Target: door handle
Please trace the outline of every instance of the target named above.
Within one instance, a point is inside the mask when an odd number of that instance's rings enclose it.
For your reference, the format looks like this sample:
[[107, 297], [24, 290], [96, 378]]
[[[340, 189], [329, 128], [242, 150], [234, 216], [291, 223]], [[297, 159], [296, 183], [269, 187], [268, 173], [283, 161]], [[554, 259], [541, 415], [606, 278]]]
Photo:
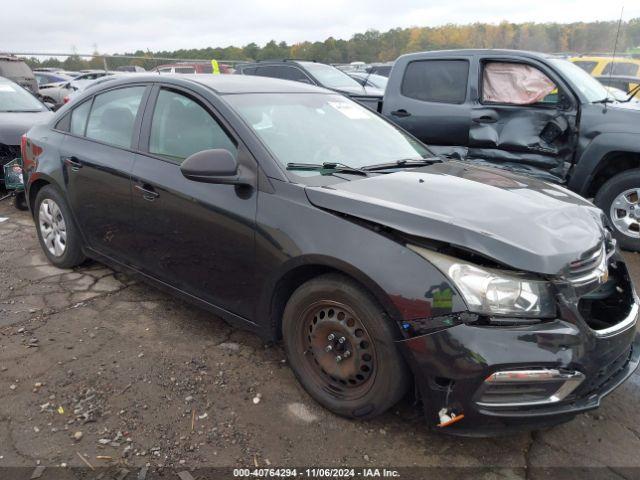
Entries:
[[390, 112], [392, 116], [398, 117], [402, 118], [411, 116], [411, 113], [410, 113], [404, 109], [400, 109], [395, 111]]
[[135, 187], [138, 191], [142, 192], [142, 195], [144, 199], [150, 201], [154, 201], [159, 195], [151, 186], [146, 184], [141, 185], [136, 183]]
[[489, 115], [483, 115], [478, 117], [474, 117], [473, 120], [476, 123], [493, 123], [497, 122], [497, 117], [496, 117]]
[[83, 166], [82, 164], [77, 157], [73, 156], [63, 157], [64, 164], [70, 167], [72, 171], [77, 172]]

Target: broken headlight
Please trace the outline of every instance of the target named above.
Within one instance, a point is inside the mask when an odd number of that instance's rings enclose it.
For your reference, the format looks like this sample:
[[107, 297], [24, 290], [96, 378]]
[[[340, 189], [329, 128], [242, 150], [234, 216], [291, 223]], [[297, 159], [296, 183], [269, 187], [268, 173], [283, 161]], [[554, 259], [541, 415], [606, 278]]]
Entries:
[[451, 280], [463, 297], [470, 311], [481, 315], [536, 318], [546, 318], [555, 316], [556, 311], [554, 297], [550, 283], [546, 281], [532, 278], [517, 273], [482, 267], [414, 245], [408, 245], [409, 248], [433, 264]]

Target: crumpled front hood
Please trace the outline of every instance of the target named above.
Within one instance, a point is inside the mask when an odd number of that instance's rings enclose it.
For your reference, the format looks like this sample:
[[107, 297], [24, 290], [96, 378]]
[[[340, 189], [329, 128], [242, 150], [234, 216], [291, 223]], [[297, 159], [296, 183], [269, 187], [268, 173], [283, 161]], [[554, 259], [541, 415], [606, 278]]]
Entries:
[[53, 112], [47, 110], [40, 112], [26, 112], [22, 113], [18, 112], [0, 112], [0, 144], [11, 145], [19, 145], [21, 141], [21, 136], [29, 130], [33, 125], [42, 124], [48, 122], [54, 114]]
[[327, 187], [307, 187], [306, 192], [310, 202], [318, 207], [381, 224], [410, 235], [445, 242], [474, 251], [503, 264], [525, 271], [549, 275], [558, 275], [573, 261], [602, 242], [604, 237], [600, 210], [577, 195], [559, 186], [492, 168], [478, 167], [455, 161], [448, 161], [417, 169], [401, 171], [332, 185]]

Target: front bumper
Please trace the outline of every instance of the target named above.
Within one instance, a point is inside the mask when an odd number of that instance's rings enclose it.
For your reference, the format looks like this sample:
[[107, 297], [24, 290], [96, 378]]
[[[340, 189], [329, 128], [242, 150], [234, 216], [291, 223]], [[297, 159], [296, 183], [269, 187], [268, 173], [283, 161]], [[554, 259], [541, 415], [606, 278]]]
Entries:
[[[466, 435], [496, 435], [513, 431], [538, 429], [571, 420], [576, 414], [597, 408], [603, 398], [627, 379], [640, 364], [640, 335], [636, 334], [637, 312], [634, 308], [633, 322], [617, 333], [609, 335], [598, 335], [592, 330], [561, 319], [538, 325], [511, 327], [496, 327], [462, 324], [433, 333], [399, 341], [412, 368], [422, 397], [428, 425], [435, 426], [440, 422], [438, 412], [441, 408], [448, 407], [458, 414], [465, 414], [463, 419], [441, 429], [448, 433]], [[478, 404], [478, 397], [486, 378], [498, 371], [525, 369], [550, 368], [581, 372], [586, 377], [580, 386], [562, 401], [542, 405], [486, 407]]]

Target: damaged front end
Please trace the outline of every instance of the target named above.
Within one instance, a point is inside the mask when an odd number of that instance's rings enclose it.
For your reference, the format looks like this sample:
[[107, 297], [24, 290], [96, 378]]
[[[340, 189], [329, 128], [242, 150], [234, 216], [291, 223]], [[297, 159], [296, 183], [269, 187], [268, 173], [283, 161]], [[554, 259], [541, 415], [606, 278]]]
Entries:
[[[409, 247], [437, 266], [458, 291], [446, 293], [437, 289], [430, 292], [432, 304], [442, 306], [433, 317], [402, 321], [405, 339], [400, 341], [413, 368], [429, 424], [442, 427], [443, 431], [460, 434], [495, 434], [522, 429], [540, 428], [570, 420], [578, 413], [598, 407], [601, 399], [631, 375], [640, 361], [640, 343], [636, 336], [638, 301], [625, 264], [608, 236], [601, 244], [570, 264], [558, 275], [539, 277], [481, 267], [461, 269], [454, 259], [420, 247]], [[462, 295], [469, 311], [447, 313], [443, 298]], [[506, 279], [521, 277], [520, 283], [508, 284]], [[484, 288], [485, 298], [479, 298], [479, 292]]]

